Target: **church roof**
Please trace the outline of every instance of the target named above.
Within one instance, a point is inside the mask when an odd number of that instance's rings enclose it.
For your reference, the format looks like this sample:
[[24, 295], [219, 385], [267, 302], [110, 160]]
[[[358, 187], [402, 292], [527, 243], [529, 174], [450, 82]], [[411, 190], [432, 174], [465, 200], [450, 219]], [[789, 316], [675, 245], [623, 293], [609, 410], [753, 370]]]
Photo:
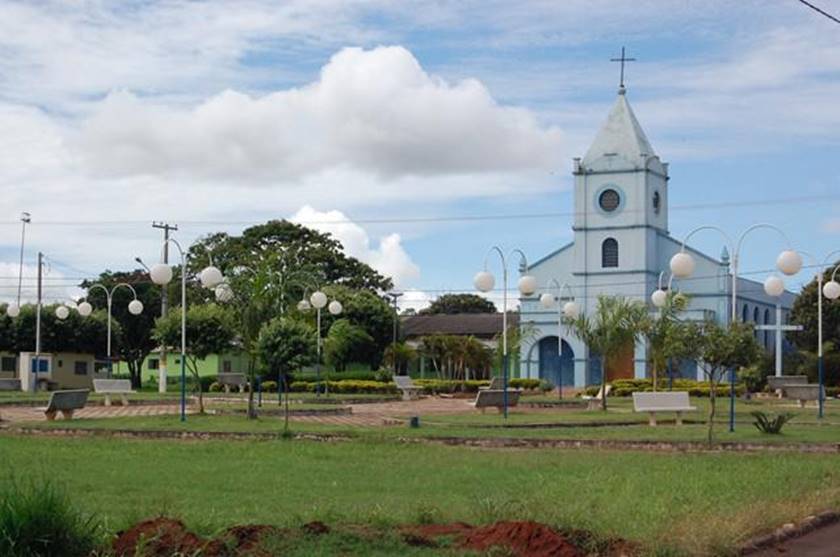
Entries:
[[590, 167], [597, 161], [605, 156], [611, 158], [618, 156], [623, 158], [634, 165], [638, 165], [642, 156], [648, 157], [656, 155], [626, 98], [624, 89], [620, 89], [618, 96], [606, 120], [582, 161], [585, 166]]

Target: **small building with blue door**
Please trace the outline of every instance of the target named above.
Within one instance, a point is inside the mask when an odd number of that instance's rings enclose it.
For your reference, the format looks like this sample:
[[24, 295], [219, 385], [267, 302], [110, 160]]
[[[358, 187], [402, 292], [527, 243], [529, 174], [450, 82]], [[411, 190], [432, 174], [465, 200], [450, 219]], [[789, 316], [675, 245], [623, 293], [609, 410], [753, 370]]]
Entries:
[[[628, 346], [624, 354], [602, 371], [599, 358], [560, 325], [558, 309], [548, 310], [539, 305], [539, 294], [552, 291], [561, 302], [573, 297], [582, 312], [591, 314], [599, 296], [623, 296], [650, 304], [650, 295], [657, 289], [660, 273], [668, 270], [671, 257], [681, 249], [681, 241], [669, 235], [669, 167], [659, 157], [648, 140], [628, 101], [625, 88], [621, 87], [607, 118], [585, 155], [573, 160], [574, 192], [573, 241], [533, 263], [528, 272], [537, 278], [540, 288], [534, 296], [520, 299], [520, 325], [523, 329], [523, 343], [519, 365], [522, 377], [546, 379], [557, 385], [579, 388], [601, 382], [603, 372], [609, 381], [621, 378], [643, 378], [648, 376], [647, 347], [643, 344]], [[693, 276], [675, 283], [673, 287], [690, 296], [691, 304], [684, 318], [698, 320], [710, 319], [725, 323], [730, 313], [730, 260], [725, 248], [717, 258], [687, 247], [697, 263]], [[765, 325], [775, 323], [775, 306], [780, 300], [785, 321], [795, 296], [787, 291], [778, 300], [765, 294], [762, 283], [739, 278], [737, 308], [744, 321]], [[675, 372], [682, 377], [702, 379], [702, 372], [694, 362], [683, 362]], [[761, 331], [755, 334], [768, 350], [773, 350], [774, 333]], [[556, 285], [569, 285], [560, 290]]]

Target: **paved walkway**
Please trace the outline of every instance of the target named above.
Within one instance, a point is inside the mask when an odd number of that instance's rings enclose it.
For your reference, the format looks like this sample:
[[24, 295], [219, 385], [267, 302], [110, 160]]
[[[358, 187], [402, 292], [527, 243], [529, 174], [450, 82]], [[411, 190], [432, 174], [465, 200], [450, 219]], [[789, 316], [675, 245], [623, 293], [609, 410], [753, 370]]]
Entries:
[[778, 557], [782, 556], [797, 557], [840, 557], [840, 523], [823, 528], [797, 539], [781, 544], [775, 548], [752, 554], [751, 557]]
[[[104, 406], [90, 406], [74, 412], [74, 419], [90, 419], [135, 416], [154, 416], [180, 413], [180, 406], [169, 404], [167, 405], [130, 405], [126, 407], [120, 405], [108, 407]], [[20, 406], [5, 406], [0, 409], [0, 419], [6, 422], [45, 421], [44, 407]], [[61, 419], [60, 413], [57, 419]]]

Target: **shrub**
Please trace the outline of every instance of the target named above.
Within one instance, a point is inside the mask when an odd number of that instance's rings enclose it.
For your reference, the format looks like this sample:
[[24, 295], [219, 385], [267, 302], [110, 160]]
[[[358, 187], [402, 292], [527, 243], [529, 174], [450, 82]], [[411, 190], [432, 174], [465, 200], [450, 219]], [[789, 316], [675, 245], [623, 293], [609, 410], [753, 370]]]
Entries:
[[224, 390], [221, 384], [217, 382], [213, 382], [209, 387], [208, 392], [221, 392]]
[[509, 380], [509, 384], [511, 388], [529, 390], [536, 390], [541, 388], [541, 380], [537, 379], [515, 378]]
[[[328, 371], [331, 380], [337, 380], [376, 381], [381, 380], [378, 376], [378, 372], [363, 370], [347, 370], [343, 371]], [[316, 372], [312, 371], [298, 372], [294, 373], [294, 381], [305, 382], [318, 382], [318, 376]], [[327, 372], [322, 370], [320, 376], [323, 381], [327, 375]], [[387, 379], [390, 380], [390, 374]]]
[[261, 383], [261, 387], [262, 392], [267, 393], [273, 393], [277, 392], [278, 388], [278, 384], [276, 381], [268, 380]]
[[763, 433], [768, 434], [780, 434], [784, 425], [794, 417], [794, 414], [790, 413], [784, 413], [771, 416], [761, 411], [755, 411], [750, 413], [755, 419], [754, 426]]
[[[612, 388], [609, 396], [622, 397], [629, 397], [634, 392], [649, 392], [653, 390], [652, 379], [619, 379], [611, 382]], [[709, 382], [687, 379], [673, 379], [673, 391], [687, 391], [692, 397], [708, 397], [710, 392]], [[716, 396], [728, 396], [730, 389], [729, 382], [719, 384], [716, 390]], [[584, 393], [590, 396], [597, 396], [599, 386], [586, 387]], [[736, 395], [740, 396], [744, 394], [747, 388], [741, 383], [736, 383]], [[658, 391], [667, 390], [668, 381], [659, 381]]]
[[24, 486], [12, 481], [0, 491], [0, 555], [7, 557], [81, 557], [90, 555], [96, 547], [102, 533], [100, 521], [92, 516], [85, 516], [72, 506], [66, 494], [51, 482], [32, 483]]

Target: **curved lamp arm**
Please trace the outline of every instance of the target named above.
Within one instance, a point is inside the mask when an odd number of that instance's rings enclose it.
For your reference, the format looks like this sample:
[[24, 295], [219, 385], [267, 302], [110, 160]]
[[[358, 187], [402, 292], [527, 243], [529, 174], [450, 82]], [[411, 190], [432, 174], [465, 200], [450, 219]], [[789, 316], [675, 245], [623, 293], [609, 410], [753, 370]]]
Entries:
[[774, 225], [767, 223], [758, 223], [749, 227], [741, 234], [737, 243], [735, 253], [732, 255], [736, 257], [740, 252], [743, 242], [748, 234], [757, 229], [768, 229], [773, 230], [779, 233], [787, 244], [787, 247], [792, 249], [792, 244], [789, 237], [787, 235], [782, 229]]
[[731, 238], [724, 230], [719, 227], [712, 225], [705, 225], [696, 228], [689, 232], [684, 238], [682, 242], [681, 248], [681, 252], [685, 252], [686, 245], [689, 239], [695, 234], [701, 231], [709, 230], [713, 230], [719, 232], [725, 239], [727, 243], [728, 248], [733, 251], [734, 244]]

